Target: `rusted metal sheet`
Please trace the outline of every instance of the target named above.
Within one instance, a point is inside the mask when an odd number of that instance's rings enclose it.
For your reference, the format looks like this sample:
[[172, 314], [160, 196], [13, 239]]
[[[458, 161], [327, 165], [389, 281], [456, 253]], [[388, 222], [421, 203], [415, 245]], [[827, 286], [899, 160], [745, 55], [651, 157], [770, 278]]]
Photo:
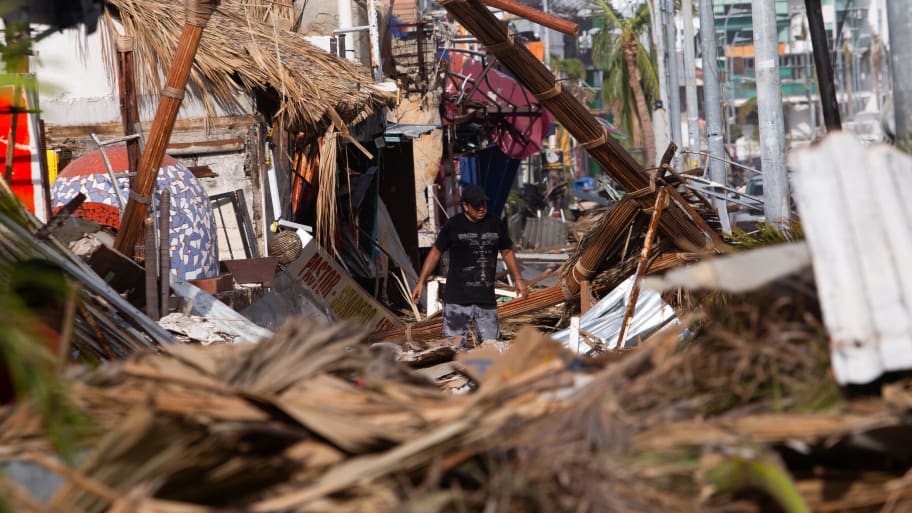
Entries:
[[264, 283], [271, 282], [274, 278], [278, 261], [278, 257], [262, 257], [258, 258], [231, 260], [223, 260], [221, 264], [224, 270], [232, 274], [236, 283], [240, 284], [251, 283]]

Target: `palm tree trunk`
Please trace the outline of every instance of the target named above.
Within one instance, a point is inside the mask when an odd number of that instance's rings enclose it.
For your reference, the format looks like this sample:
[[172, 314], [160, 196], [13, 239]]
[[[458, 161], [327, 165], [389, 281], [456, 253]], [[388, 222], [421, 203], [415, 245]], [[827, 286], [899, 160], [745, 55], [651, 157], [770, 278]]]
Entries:
[[656, 155], [654, 135], [649, 110], [646, 103], [645, 95], [642, 88], [639, 70], [636, 65], [636, 45], [629, 43], [625, 45], [624, 54], [628, 70], [628, 78], [629, 84], [634, 94], [637, 114], [640, 122], [641, 132], [643, 143], [643, 160], [644, 168], [649, 169], [655, 167], [655, 155]]

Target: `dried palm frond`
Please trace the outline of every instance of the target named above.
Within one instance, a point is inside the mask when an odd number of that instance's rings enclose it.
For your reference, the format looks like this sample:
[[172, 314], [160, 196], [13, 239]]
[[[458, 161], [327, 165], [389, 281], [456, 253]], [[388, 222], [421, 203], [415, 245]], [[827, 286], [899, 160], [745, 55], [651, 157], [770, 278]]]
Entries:
[[[358, 123], [393, 100], [391, 96], [376, 89], [369, 71], [363, 67], [324, 51], [303, 40], [300, 35], [279, 27], [273, 19], [268, 24], [257, 17], [264, 12], [250, 7], [266, 3], [227, 1], [220, 2], [204, 31], [188, 84], [189, 93], [203, 104], [210, 116], [214, 117], [218, 107], [228, 110], [239, 108], [242, 98], [236, 92], [242, 88], [252, 91], [274, 91], [279, 97], [279, 113], [283, 114], [288, 129], [317, 134], [340, 118], [346, 124]], [[175, 53], [183, 21], [183, 3], [175, 0], [108, 0], [103, 25], [104, 55], [110, 76], [116, 76], [116, 53], [114, 44], [119, 31], [118, 22], [122, 23], [123, 31], [134, 38], [137, 84], [139, 94], [151, 96], [158, 94], [162, 78]]]
[[337, 135], [335, 129], [331, 127], [323, 138], [320, 150], [316, 221], [316, 231], [317, 239], [321, 246], [331, 253], [335, 247], [335, 241], [336, 221], [338, 217], [337, 208], [337, 156], [338, 152]]
[[255, 17], [265, 22], [272, 20], [290, 25], [294, 20], [295, 15], [293, 3], [293, 0], [235, 0], [239, 7]]

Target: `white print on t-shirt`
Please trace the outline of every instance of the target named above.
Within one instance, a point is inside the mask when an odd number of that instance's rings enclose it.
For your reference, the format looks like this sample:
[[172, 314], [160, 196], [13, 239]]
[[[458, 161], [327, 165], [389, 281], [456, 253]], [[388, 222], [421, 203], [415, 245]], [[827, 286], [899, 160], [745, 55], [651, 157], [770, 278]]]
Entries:
[[493, 283], [493, 277], [488, 276], [488, 268], [490, 248], [495, 247], [499, 240], [499, 234], [496, 232], [484, 232], [480, 234], [476, 233], [463, 233], [457, 234], [457, 238], [466, 244], [471, 248], [472, 254], [476, 259], [477, 265], [468, 266], [463, 268], [464, 275], [470, 275], [471, 271], [479, 267], [480, 271], [477, 276], [477, 280], [468, 281], [464, 284], [469, 287], [490, 287]]

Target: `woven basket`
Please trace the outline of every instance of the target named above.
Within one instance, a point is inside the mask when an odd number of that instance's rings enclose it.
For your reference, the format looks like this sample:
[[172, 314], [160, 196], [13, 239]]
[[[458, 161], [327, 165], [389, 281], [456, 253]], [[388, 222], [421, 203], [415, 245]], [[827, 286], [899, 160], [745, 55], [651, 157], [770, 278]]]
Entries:
[[300, 256], [302, 249], [302, 242], [299, 236], [295, 233], [291, 231], [281, 231], [272, 238], [268, 245], [268, 250], [270, 255], [278, 258], [279, 263], [283, 264], [287, 264], [295, 260]]

